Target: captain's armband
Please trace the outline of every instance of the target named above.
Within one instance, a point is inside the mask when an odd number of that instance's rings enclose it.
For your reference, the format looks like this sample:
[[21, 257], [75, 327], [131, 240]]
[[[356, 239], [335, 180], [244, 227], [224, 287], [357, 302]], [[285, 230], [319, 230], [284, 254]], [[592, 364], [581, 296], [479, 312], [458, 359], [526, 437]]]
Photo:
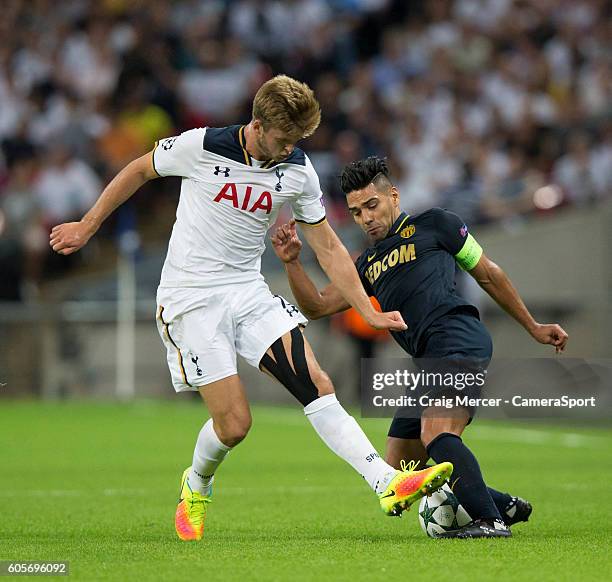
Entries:
[[465, 242], [462, 248], [455, 256], [455, 260], [464, 271], [470, 271], [477, 265], [483, 253], [483, 249], [471, 234], [468, 234]]

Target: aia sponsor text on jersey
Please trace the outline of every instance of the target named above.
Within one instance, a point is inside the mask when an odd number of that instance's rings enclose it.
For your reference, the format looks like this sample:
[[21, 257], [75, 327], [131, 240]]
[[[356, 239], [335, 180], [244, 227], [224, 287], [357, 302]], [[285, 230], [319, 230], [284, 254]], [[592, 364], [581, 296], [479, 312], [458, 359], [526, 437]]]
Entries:
[[220, 203], [225, 200], [230, 201], [234, 208], [251, 212], [255, 212], [259, 210], [266, 214], [270, 214], [272, 210], [272, 194], [268, 191], [264, 191], [258, 194], [253, 192], [253, 186], [249, 185], [238, 185], [234, 183], [226, 183], [221, 188], [219, 192], [212, 201]]

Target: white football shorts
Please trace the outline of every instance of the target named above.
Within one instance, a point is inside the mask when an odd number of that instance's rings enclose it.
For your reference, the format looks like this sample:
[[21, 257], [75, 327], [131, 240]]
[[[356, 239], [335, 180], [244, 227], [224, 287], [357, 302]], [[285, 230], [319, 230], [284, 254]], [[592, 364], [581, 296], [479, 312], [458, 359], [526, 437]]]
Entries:
[[157, 327], [167, 351], [167, 360], [174, 388], [178, 392], [196, 390], [201, 387], [237, 373], [237, 352], [252, 366], [258, 367], [261, 359], [270, 346], [280, 337], [298, 325], [305, 325], [308, 321], [297, 308], [279, 295], [273, 295], [263, 279], [252, 282], [207, 288], [159, 288], [157, 294]]

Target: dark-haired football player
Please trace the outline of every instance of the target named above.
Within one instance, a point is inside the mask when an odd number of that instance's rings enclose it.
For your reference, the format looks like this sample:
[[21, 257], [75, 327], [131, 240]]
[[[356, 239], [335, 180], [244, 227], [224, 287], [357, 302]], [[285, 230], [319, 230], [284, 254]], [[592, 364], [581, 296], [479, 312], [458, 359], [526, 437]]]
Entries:
[[[455, 263], [468, 272], [497, 303], [521, 324], [537, 342], [554, 345], [557, 352], [563, 351], [569, 337], [558, 324], [541, 324], [535, 321], [503, 270], [486, 256], [460, 217], [441, 208], [433, 208], [412, 217], [400, 210], [400, 194], [389, 178], [388, 167], [383, 159], [372, 157], [347, 165], [341, 175], [341, 186], [347, 197], [348, 208], [355, 221], [367, 234], [372, 244], [355, 262], [366, 292], [378, 300], [383, 310], [398, 310], [409, 327], [404, 331], [390, 331], [399, 345], [427, 370], [439, 371], [468, 370], [475, 372], [486, 369], [492, 354], [492, 341], [487, 329], [480, 320], [478, 310], [455, 292]], [[428, 458], [451, 461], [454, 465], [455, 493], [474, 521], [456, 532], [443, 535], [457, 537], [507, 537], [511, 535], [508, 525], [528, 519], [532, 507], [524, 500], [486, 488], [477, 459], [460, 438], [475, 410], [459, 406], [450, 409], [439, 406], [425, 406], [414, 419], [406, 409], [398, 409], [388, 434], [386, 460], [396, 467], [404, 457], [426, 462]], [[333, 283], [319, 292], [299, 262], [300, 242], [293, 222], [278, 228], [272, 239], [277, 254], [284, 263], [295, 298], [306, 316], [314, 320], [347, 309], [349, 305]], [[449, 387], [439, 386], [428, 393], [443, 396], [449, 392]], [[469, 394], [478, 395], [474, 388]]]

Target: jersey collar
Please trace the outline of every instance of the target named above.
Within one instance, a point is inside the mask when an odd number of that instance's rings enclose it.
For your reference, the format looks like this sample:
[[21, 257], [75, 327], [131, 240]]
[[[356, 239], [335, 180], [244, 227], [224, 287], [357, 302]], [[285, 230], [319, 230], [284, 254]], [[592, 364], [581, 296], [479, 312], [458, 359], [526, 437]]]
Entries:
[[[245, 129], [244, 125], [239, 128], [238, 133], [238, 141], [243, 153], [245, 163], [250, 166], [254, 165], [252, 162], [253, 158], [249, 153], [246, 148], [246, 141], [244, 133]], [[274, 164], [274, 160], [265, 160], [259, 168], [266, 169], [272, 167]]]
[[[290, 163], [301, 165], [305, 165], [305, 157], [303, 152], [298, 148], [294, 148], [291, 154], [286, 158], [276, 161], [269, 159], [262, 162], [260, 169], [269, 169], [281, 164]], [[250, 166], [253, 166], [252, 157], [248, 152], [246, 148], [246, 142], [244, 134], [245, 127], [244, 125], [239, 127], [238, 132], [235, 134], [239, 145], [242, 151], [243, 158], [245, 163]]]
[[246, 148], [246, 142], [244, 134], [245, 127], [244, 125], [239, 128], [238, 133], [238, 141], [241, 148], [246, 165], [252, 166], [252, 157], [248, 152]]
[[384, 238], [388, 238], [397, 234], [398, 234], [408, 219], [410, 215], [402, 211], [401, 213], [389, 230], [388, 235]]

